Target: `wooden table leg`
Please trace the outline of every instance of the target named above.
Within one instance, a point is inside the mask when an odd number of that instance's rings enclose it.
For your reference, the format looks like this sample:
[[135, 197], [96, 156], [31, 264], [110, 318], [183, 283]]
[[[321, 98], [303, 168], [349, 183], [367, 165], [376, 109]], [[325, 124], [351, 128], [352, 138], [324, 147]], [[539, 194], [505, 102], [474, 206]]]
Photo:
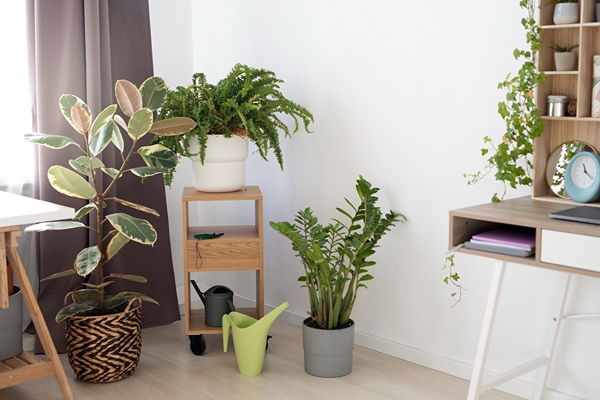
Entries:
[[[40, 309], [34, 293], [16, 249], [17, 247], [16, 237], [20, 234], [20, 231], [10, 231], [3, 234], [6, 244], [6, 250], [9, 261], [13, 269], [13, 273], [20, 287], [26, 306], [30, 313], [33, 322], [49, 363], [51, 363], [55, 372], [56, 379], [64, 400], [73, 400], [74, 398], [66, 376]], [[31, 380], [37, 379], [34, 375]]]

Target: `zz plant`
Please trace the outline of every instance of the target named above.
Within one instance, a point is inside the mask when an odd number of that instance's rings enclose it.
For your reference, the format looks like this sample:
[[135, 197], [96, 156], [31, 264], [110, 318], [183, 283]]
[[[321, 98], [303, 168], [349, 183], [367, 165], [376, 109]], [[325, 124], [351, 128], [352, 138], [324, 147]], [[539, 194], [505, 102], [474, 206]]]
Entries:
[[[179, 136], [155, 136], [153, 143], [162, 144], [179, 156], [189, 157], [199, 155], [202, 164], [205, 159], [208, 135], [223, 135], [228, 138], [233, 135], [246, 136], [255, 144], [261, 157], [266, 161], [269, 150], [272, 150], [282, 170], [283, 161], [279, 135], [281, 130], [286, 138], [298, 132], [301, 123], [306, 131], [310, 133], [309, 126], [314, 120], [313, 115], [304, 107], [286, 98], [280, 90], [283, 80], [277, 78], [274, 72], [237, 63], [228, 74], [215, 85], [208, 83], [204, 73], [195, 73], [192, 77], [192, 84], [186, 87], [180, 86], [173, 90], [168, 91], [165, 101], [161, 108], [158, 119], [177, 117], [188, 117], [197, 122], [197, 126], [187, 134]], [[198, 139], [200, 150], [196, 154], [189, 152], [189, 140], [193, 137]], [[174, 169], [165, 174], [165, 184], [171, 185]], [[294, 121], [289, 127], [282, 118], [283, 114], [288, 116]]]
[[499, 83], [498, 88], [506, 91], [505, 100], [498, 104], [498, 112], [505, 122], [505, 131], [498, 144], [494, 144], [489, 136], [484, 137], [485, 147], [481, 149], [482, 156], [488, 156], [487, 163], [482, 170], [472, 174], [463, 174], [469, 184], [474, 184], [495, 169], [495, 179], [504, 183], [504, 192], [500, 196], [496, 192], [492, 197], [492, 202], [500, 202], [505, 196], [508, 184], [512, 189], [522, 185], [530, 186], [532, 182], [531, 172], [533, 167], [531, 157], [533, 153], [533, 140], [542, 134], [544, 124], [534, 100], [534, 91], [537, 85], [545, 82], [546, 77], [543, 72], [537, 71], [536, 58], [542, 44], [541, 38], [542, 30], [535, 20], [535, 0], [520, 0], [520, 7], [528, 10], [528, 17], [522, 19], [521, 23], [526, 32], [526, 39], [530, 49], [523, 50], [515, 49], [513, 53], [514, 57], [523, 61], [521, 67], [516, 75], [509, 74], [504, 82]]
[[[70, 169], [60, 165], [51, 166], [46, 174], [51, 186], [60, 193], [75, 198], [87, 200], [87, 204], [77, 211], [74, 219], [78, 220], [89, 215], [89, 226], [77, 220], [39, 223], [28, 227], [25, 232], [40, 232], [83, 228], [91, 233], [96, 242], [78, 252], [71, 269], [43, 278], [47, 280], [77, 274], [81, 276], [96, 275], [98, 284], [84, 283], [84, 288], [70, 292], [73, 303], [60, 310], [56, 317], [57, 323], [75, 314], [85, 313], [101, 315], [117, 311], [119, 307], [132, 298], [138, 297], [145, 301], [156, 303], [152, 298], [135, 292], [122, 292], [115, 295], [107, 295], [105, 290], [116, 278], [145, 283], [146, 277], [115, 273], [105, 274], [104, 266], [130, 241], [152, 246], [157, 241], [157, 233], [150, 222], [123, 212], [105, 213], [106, 203], [111, 202], [155, 216], [157, 212], [151, 208], [114, 196], [112, 190], [118, 180], [126, 174], [132, 174], [144, 179], [153, 175], [166, 173], [176, 165], [176, 155], [162, 145], [139, 146], [139, 141], [148, 133], [167, 136], [177, 136], [191, 130], [197, 124], [189, 118], [173, 118], [154, 122], [154, 113], [162, 103], [167, 90], [164, 80], [158, 77], [150, 77], [139, 88], [129, 81], [117, 80], [115, 87], [115, 94], [120, 111], [129, 118], [128, 122], [116, 114], [117, 104], [109, 105], [94, 118], [88, 106], [79, 97], [69, 94], [61, 96], [59, 102], [63, 116], [81, 136], [79, 142], [66, 136], [35, 133], [26, 135], [28, 141], [54, 149], [61, 149], [72, 145], [81, 151], [79, 158], [69, 160]], [[111, 143], [121, 152], [121, 158], [115, 166], [104, 165], [100, 155]], [[140, 156], [147, 166], [128, 168], [129, 161], [135, 156]], [[124, 129], [132, 143], [126, 144], [120, 129]], [[107, 176], [108, 183], [103, 185]]]
[[360, 176], [356, 184], [356, 189], [360, 202], [356, 205], [345, 199], [351, 210], [347, 212], [341, 208], [336, 209], [343, 217], [347, 218], [347, 223], [336, 219], [327, 225], [321, 225], [310, 208], [298, 211], [293, 224], [289, 222], [269, 222], [272, 228], [289, 239], [293, 249], [301, 260], [305, 273], [297, 279], [308, 287], [310, 306], [310, 316], [318, 328], [332, 330], [348, 326], [359, 288], [367, 287], [364, 283], [374, 278], [368, 272], [368, 268], [374, 266], [376, 262], [369, 259], [374, 255], [378, 242], [396, 222], [405, 222], [405, 216], [390, 210], [385, 216], [376, 204], [378, 199], [375, 195], [379, 190]]

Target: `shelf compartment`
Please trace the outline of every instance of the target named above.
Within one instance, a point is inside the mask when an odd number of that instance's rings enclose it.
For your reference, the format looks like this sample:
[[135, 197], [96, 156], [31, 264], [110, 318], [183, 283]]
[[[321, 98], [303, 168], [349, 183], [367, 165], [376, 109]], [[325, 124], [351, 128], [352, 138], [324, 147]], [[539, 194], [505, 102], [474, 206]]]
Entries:
[[[570, 25], [566, 28], [555, 25], [556, 29], [544, 29], [542, 33], [542, 50], [539, 54], [539, 70], [547, 72], [556, 72], [554, 56], [555, 51], [550, 49], [552, 47], [557, 44], [564, 47], [567, 47], [574, 44], [580, 44], [581, 35], [579, 26], [572, 26]], [[580, 52], [577, 48], [574, 52]], [[568, 71], [557, 71], [560, 73]]]

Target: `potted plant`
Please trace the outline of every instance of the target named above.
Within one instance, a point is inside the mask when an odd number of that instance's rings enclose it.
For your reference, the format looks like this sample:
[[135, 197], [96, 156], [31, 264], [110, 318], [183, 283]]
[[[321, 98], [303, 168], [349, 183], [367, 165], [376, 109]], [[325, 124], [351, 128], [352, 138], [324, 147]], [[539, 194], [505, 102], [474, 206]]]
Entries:
[[[207, 82], [205, 74], [196, 72], [192, 78], [192, 84], [186, 87], [180, 86], [168, 92], [157, 119], [176, 117], [189, 117], [197, 122], [197, 126], [188, 133], [177, 137], [169, 136], [156, 136], [152, 143], [163, 145], [179, 156], [190, 157], [193, 163], [194, 185], [198, 190], [219, 192], [239, 190], [244, 184], [245, 166], [248, 140], [254, 143], [261, 157], [267, 161], [268, 150], [272, 150], [282, 170], [283, 160], [280, 144], [280, 133], [287, 137], [297, 132], [301, 122], [305, 130], [309, 132], [309, 124], [314, 121], [312, 114], [304, 107], [286, 98], [280, 91], [280, 85], [283, 81], [277, 78], [274, 72], [237, 63], [227, 76], [214, 85]], [[293, 130], [283, 121], [283, 114], [293, 118]], [[165, 176], [165, 183], [170, 186], [174, 174], [170, 170]], [[234, 151], [229, 147], [238, 145], [239, 149]]]
[[555, 51], [554, 55], [555, 59], [556, 71], [575, 71], [577, 68], [577, 59], [578, 53], [571, 51], [579, 47], [579, 44], [568, 45], [566, 46], [562, 46], [556, 43], [553, 46], [549, 47]]
[[[147, 280], [140, 276], [114, 273], [106, 274], [104, 267], [130, 241], [152, 246], [157, 239], [157, 234], [150, 222], [123, 212], [108, 213], [104, 210], [109, 202], [157, 216], [157, 212], [148, 207], [115, 197], [111, 190], [119, 179], [126, 174], [134, 174], [142, 179], [165, 172], [176, 165], [176, 155], [161, 145], [141, 146], [139, 140], [149, 132], [159, 135], [176, 135], [187, 132], [195, 126], [195, 122], [187, 118], [166, 119], [154, 123], [153, 111], [159, 108], [167, 90], [165, 83], [160, 77], [150, 77], [139, 88], [125, 80], [117, 80], [115, 87], [115, 94], [120, 111], [129, 118], [128, 122], [116, 114], [117, 104], [109, 105], [93, 119], [89, 107], [75, 95], [62, 95], [59, 102], [63, 116], [82, 138], [78, 141], [66, 136], [33, 133], [25, 136], [31, 142], [55, 149], [74, 146], [81, 151], [81, 156], [69, 161], [70, 169], [60, 165], [50, 166], [47, 175], [51, 186], [63, 195], [88, 200], [87, 204], [77, 211], [74, 220], [49, 222], [29, 226], [25, 232], [36, 232], [82, 228], [84, 236], [90, 233], [96, 243], [78, 252], [71, 269], [43, 278], [47, 280], [74, 274], [82, 276], [95, 275], [94, 283], [85, 283], [83, 288], [69, 292], [66, 296], [72, 301], [57, 313], [56, 322], [66, 320], [67, 350], [69, 361], [78, 377], [84, 381], [109, 382], [125, 378], [135, 371], [141, 350], [141, 301], [156, 302], [149, 297], [136, 292], [123, 292], [113, 295], [106, 294], [105, 290], [116, 278], [142, 283]], [[122, 154], [116, 165], [105, 165], [99, 156], [112, 143]], [[141, 157], [147, 166], [127, 168], [132, 157]], [[131, 140], [125, 143], [120, 128], [125, 130]], [[76, 221], [89, 214], [89, 225]]]
[[555, 25], [564, 24], [570, 24], [579, 22], [579, 7], [578, 0], [550, 0], [549, 4], [555, 5], [553, 17], [553, 21]]
[[352, 353], [354, 341], [354, 323], [350, 317], [360, 288], [366, 288], [365, 283], [374, 277], [367, 272], [376, 263], [370, 259], [375, 253], [379, 241], [396, 222], [405, 222], [405, 216], [390, 210], [385, 216], [377, 205], [378, 198], [374, 195], [379, 191], [361, 176], [355, 184], [360, 203], [354, 204], [345, 198], [351, 210], [347, 211], [337, 207], [338, 212], [349, 221], [345, 222], [335, 219], [327, 225], [321, 225], [310, 208], [298, 211], [293, 223], [287, 222], [270, 222], [271, 227], [289, 239], [304, 268], [304, 274], [297, 278], [308, 288], [310, 307], [309, 316], [303, 323], [303, 334], [305, 370], [308, 374], [324, 377], [334, 377], [346, 375], [352, 371]]
[[10, 264], [7, 259], [7, 291], [9, 298], [9, 309], [0, 309], [0, 360], [4, 360], [15, 356], [22, 352], [23, 348], [22, 337], [22, 332], [23, 298], [19, 287], [13, 284], [13, 274]]

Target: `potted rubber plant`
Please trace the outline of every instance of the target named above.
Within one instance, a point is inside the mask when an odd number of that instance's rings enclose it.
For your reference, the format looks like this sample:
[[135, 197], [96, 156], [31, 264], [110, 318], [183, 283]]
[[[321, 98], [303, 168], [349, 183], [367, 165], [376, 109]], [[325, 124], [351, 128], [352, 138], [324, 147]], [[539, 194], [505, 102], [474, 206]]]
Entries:
[[[128, 120], [116, 114], [117, 104], [109, 105], [94, 118], [88, 106], [79, 97], [69, 94], [61, 96], [59, 102], [62, 115], [81, 136], [79, 141], [66, 136], [35, 133], [25, 135], [28, 141], [54, 149], [73, 146], [80, 150], [82, 156], [68, 161], [70, 168], [59, 165], [51, 166], [46, 172], [51, 186], [60, 193], [70, 197], [87, 200], [87, 204], [77, 211], [74, 220], [41, 223], [27, 227], [24, 232], [40, 232], [71, 229], [82, 229], [82, 234], [93, 237], [92, 244], [78, 253], [71, 268], [43, 279], [48, 280], [75, 274], [82, 276], [94, 275], [93, 283], [85, 283], [83, 288], [69, 292], [66, 297], [70, 302], [56, 314], [56, 322], [66, 320], [67, 351], [70, 364], [80, 380], [95, 382], [111, 382], [125, 378], [135, 371], [141, 350], [141, 300], [156, 303], [152, 298], [136, 292], [123, 292], [113, 295], [106, 294], [105, 288], [119, 278], [144, 284], [146, 279], [140, 276], [105, 272], [105, 266], [129, 241], [151, 246], [157, 241], [157, 233], [149, 221], [123, 212], [106, 213], [106, 205], [110, 202], [155, 216], [157, 212], [150, 208], [115, 196], [111, 190], [117, 181], [126, 174], [132, 174], [142, 179], [166, 172], [176, 164], [176, 155], [161, 145], [141, 146], [140, 139], [149, 133], [160, 135], [177, 135], [187, 132], [196, 125], [190, 118], [175, 118], [154, 122], [154, 113], [161, 105], [167, 90], [164, 79], [151, 76], [138, 87], [126, 80], [117, 80], [115, 87], [115, 95], [119, 108]], [[113, 165], [105, 165], [100, 154], [109, 146], [115, 146], [121, 153]], [[128, 168], [132, 157], [140, 157], [147, 166]], [[88, 215], [89, 225], [76, 221]], [[125, 142], [121, 129], [125, 131], [130, 140]]]
[[[259, 154], [264, 160], [268, 160], [268, 154], [271, 149], [279, 165], [283, 170], [283, 159], [280, 143], [280, 134], [289, 137], [297, 132], [301, 125], [309, 133], [309, 126], [314, 120], [313, 115], [304, 107], [285, 97], [279, 89], [284, 80], [279, 79], [274, 72], [237, 63], [228, 74], [216, 84], [208, 83], [204, 73], [195, 73], [189, 86], [181, 86], [169, 91], [158, 115], [158, 120], [175, 117], [188, 117], [197, 122], [197, 126], [188, 133], [177, 137], [169, 136], [155, 136], [152, 143], [164, 145], [180, 157], [190, 157], [192, 161], [194, 185], [198, 190], [210, 192], [222, 192], [239, 190], [245, 183], [245, 160], [248, 154], [248, 141], [254, 143]], [[165, 183], [170, 187], [174, 170], [165, 174]], [[289, 117], [294, 122], [286, 123], [283, 116]]]
[[304, 363], [306, 372], [312, 375], [323, 377], [334, 377], [346, 375], [351, 372], [354, 340], [354, 321], [350, 318], [360, 288], [367, 288], [365, 283], [373, 278], [368, 269], [376, 264], [371, 258], [375, 253], [379, 240], [398, 222], [406, 222], [406, 217], [392, 210], [384, 214], [377, 204], [378, 199], [375, 195], [379, 190], [361, 176], [356, 182], [356, 190], [359, 200], [357, 204], [345, 199], [351, 209], [347, 211], [341, 208], [336, 209], [346, 221], [335, 219], [327, 225], [321, 225], [309, 207], [299, 211], [292, 222], [269, 222], [272, 228], [289, 239], [304, 268], [304, 274], [298, 278], [308, 289], [310, 307], [309, 316], [303, 323]]

